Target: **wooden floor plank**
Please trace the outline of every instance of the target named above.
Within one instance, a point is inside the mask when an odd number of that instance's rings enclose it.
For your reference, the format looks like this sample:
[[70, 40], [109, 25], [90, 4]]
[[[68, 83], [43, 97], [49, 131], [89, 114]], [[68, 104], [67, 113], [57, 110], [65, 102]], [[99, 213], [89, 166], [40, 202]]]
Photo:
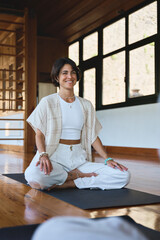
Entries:
[[0, 227], [14, 226], [23, 225], [29, 224], [40, 223], [52, 217], [57, 216], [76, 216], [89, 217], [90, 215], [89, 213], [67, 203], [60, 200], [49, 195], [34, 189], [31, 189], [30, 187], [20, 183], [7, 177], [0, 175], [0, 200], [1, 198], [0, 211], [1, 215], [0, 222]]

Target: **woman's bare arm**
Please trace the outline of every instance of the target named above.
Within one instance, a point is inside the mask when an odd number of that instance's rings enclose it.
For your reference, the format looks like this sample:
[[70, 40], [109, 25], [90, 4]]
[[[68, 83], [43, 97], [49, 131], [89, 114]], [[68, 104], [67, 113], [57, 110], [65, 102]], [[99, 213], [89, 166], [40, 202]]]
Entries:
[[[102, 144], [100, 139], [99, 138], [98, 136], [97, 139], [94, 141], [92, 145], [93, 147], [104, 160], [108, 158], [107, 154], [103, 145]], [[119, 170], [124, 171], [128, 170], [129, 169], [124, 166], [118, 163], [113, 160], [109, 160], [108, 162], [107, 160], [107, 165], [113, 168], [117, 167]]]
[[[36, 164], [37, 167], [40, 163], [40, 167], [41, 171], [44, 171], [44, 173], [49, 175], [50, 173], [53, 169], [53, 168], [48, 156], [47, 155], [43, 155]], [[39, 153], [44, 152], [46, 151], [45, 142], [45, 138], [42, 132], [38, 129], [37, 128], [36, 137], [35, 135], [36, 145]]]

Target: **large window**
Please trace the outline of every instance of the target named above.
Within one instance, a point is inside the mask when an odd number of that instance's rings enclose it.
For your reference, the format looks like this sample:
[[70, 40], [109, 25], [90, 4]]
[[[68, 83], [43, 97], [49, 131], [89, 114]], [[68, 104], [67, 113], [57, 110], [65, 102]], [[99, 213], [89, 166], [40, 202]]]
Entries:
[[89, 69], [85, 71], [84, 72], [84, 95], [83, 93], [84, 98], [85, 98], [91, 101], [94, 107], [95, 107], [95, 97], [96, 99], [95, 95], [96, 91], [95, 93], [95, 86], [96, 72], [95, 68], [90, 68], [92, 69]]
[[130, 51], [129, 55], [129, 59], [130, 65], [129, 64], [130, 73], [129, 77], [130, 81], [129, 88], [129, 97], [137, 97], [150, 95], [155, 94], [155, 53], [154, 55], [155, 49], [153, 41], [152, 43], [142, 46], [131, 51]]
[[94, 31], [82, 37], [70, 45], [69, 50], [69, 57], [76, 61], [82, 71], [82, 79], [76, 91], [79, 95], [92, 101], [97, 110], [100, 109], [112, 108], [143, 104], [156, 102], [159, 91], [159, 87], [160, 69], [159, 64], [160, 60], [160, 26], [160, 5], [159, 1], [151, 1], [151, 0], [127, 12], [108, 23], [100, 27]]
[[98, 52], [98, 33], [96, 32], [92, 34], [91, 34], [83, 39], [83, 60], [86, 60], [91, 58], [95, 56], [97, 56]]
[[157, 1], [154, 2], [129, 15], [129, 43], [133, 43], [153, 35], [157, 33]]
[[125, 18], [120, 19], [122, 20], [117, 21], [114, 23], [108, 26], [103, 29], [103, 54], [106, 54], [110, 52], [118, 49], [125, 46]]
[[[103, 59], [103, 79], [102, 98], [102, 103], [103, 105], [108, 104], [112, 104], [122, 102], [126, 101], [125, 100], [125, 81], [124, 83], [125, 75], [125, 55], [124, 51], [110, 56]], [[114, 70], [115, 68], [116, 70], [116, 71]]]
[[74, 61], [75, 61], [76, 64], [79, 65], [79, 42], [78, 41], [73, 44], [69, 46], [69, 57]]

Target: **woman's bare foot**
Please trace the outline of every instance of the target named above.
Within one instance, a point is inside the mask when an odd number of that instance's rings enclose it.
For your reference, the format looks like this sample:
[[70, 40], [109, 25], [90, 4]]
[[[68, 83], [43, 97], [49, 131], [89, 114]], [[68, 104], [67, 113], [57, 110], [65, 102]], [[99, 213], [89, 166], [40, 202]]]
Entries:
[[50, 191], [52, 189], [62, 189], [71, 188], [75, 188], [76, 186], [73, 180], [69, 181], [67, 181], [63, 184], [61, 185], [57, 185], [55, 184], [46, 190]]
[[93, 172], [89, 173], [84, 173], [78, 170], [79, 169], [75, 169], [73, 170], [69, 172], [68, 171], [68, 176], [67, 181], [71, 180], [75, 180], [75, 179], [79, 178], [90, 177], [99, 175]]
[[78, 178], [90, 177], [95, 176], [95, 177], [99, 174], [93, 173], [95, 172], [87, 173], [83, 173], [77, 169], [75, 169], [73, 170], [69, 172], [68, 171], [68, 176], [64, 184], [60, 185], [57, 185], [55, 184], [46, 190], [50, 191], [52, 189], [60, 189], [71, 188], [75, 188], [76, 186], [73, 180], [77, 179]]

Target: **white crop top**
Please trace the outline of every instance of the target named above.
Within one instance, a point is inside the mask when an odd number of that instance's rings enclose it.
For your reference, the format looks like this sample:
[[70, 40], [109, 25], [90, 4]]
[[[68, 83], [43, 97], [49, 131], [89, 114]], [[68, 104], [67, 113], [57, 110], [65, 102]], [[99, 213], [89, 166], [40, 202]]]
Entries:
[[62, 130], [61, 139], [76, 140], [80, 139], [81, 137], [81, 131], [84, 123], [84, 119], [81, 105], [80, 104], [79, 100], [76, 96], [75, 99], [75, 101], [71, 103], [69, 103], [65, 101], [59, 96], [60, 101], [60, 105], [62, 114]]

